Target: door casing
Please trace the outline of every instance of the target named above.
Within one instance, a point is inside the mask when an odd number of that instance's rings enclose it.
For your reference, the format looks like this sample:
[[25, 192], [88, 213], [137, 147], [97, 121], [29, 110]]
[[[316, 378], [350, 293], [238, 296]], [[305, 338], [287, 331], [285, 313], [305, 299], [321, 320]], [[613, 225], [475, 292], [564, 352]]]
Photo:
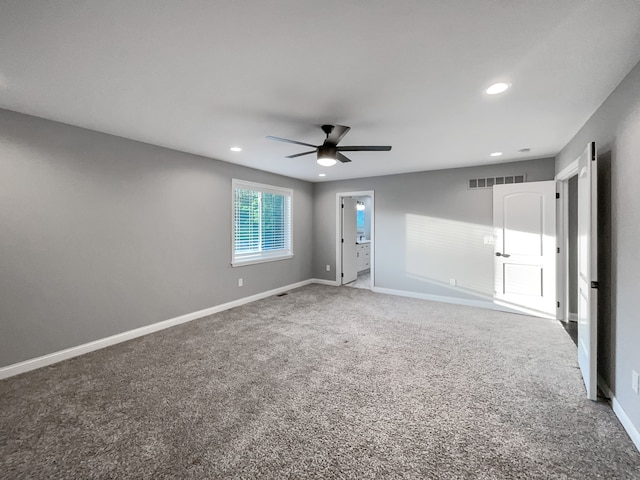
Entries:
[[558, 245], [560, 249], [558, 257], [557, 279], [558, 291], [558, 298], [561, 303], [561, 307], [558, 313], [558, 320], [568, 322], [570, 318], [569, 305], [569, 209], [568, 203], [569, 191], [569, 180], [578, 174], [578, 159], [577, 159], [565, 168], [555, 176], [555, 180], [559, 182], [559, 190], [560, 196], [558, 204]]
[[341, 212], [342, 220], [341, 224], [342, 230], [341, 248], [342, 252], [341, 270], [342, 274], [339, 282], [344, 285], [357, 280], [357, 200], [353, 197], [344, 197], [343, 195]]
[[335, 269], [336, 273], [335, 280], [335, 285], [341, 285], [342, 263], [342, 250], [341, 246], [342, 232], [341, 210], [342, 200], [343, 197], [368, 196], [371, 198], [371, 231], [370, 254], [370, 280], [369, 288], [373, 290], [375, 286], [375, 194], [374, 190], [362, 191], [336, 192], [336, 241], [335, 246], [336, 254]]

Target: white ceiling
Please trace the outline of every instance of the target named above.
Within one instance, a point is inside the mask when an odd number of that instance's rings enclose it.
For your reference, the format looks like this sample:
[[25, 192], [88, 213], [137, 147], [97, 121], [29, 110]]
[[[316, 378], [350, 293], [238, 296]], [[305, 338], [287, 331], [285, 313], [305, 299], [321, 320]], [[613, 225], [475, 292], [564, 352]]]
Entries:
[[[640, 0], [321, 0], [173, 0], [82, 1], [0, 0], [0, 107], [163, 146], [312, 181], [330, 180], [493, 163], [490, 152], [503, 151], [501, 162], [556, 155], [640, 59]], [[322, 123], [337, 123], [353, 127], [340, 145], [393, 145], [393, 151], [348, 153], [353, 162], [328, 168], [318, 166], [313, 155], [289, 160], [283, 157], [309, 149], [264, 139], [267, 134], [319, 145], [325, 137], [319, 127]], [[502, 80], [514, 84], [507, 93], [492, 98], [483, 92], [490, 83]], [[245, 148], [240, 154], [228, 150], [233, 144]], [[530, 154], [517, 153], [521, 148], [531, 148]]]

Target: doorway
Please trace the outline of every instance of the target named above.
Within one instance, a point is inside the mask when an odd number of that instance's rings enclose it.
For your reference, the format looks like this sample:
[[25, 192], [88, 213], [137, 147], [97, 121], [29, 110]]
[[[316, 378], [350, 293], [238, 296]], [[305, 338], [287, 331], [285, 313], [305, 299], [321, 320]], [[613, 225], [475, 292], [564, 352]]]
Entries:
[[558, 218], [559, 246], [562, 253], [558, 263], [558, 279], [559, 283], [558, 298], [562, 306], [558, 318], [563, 327], [577, 347], [578, 338], [577, 317], [578, 290], [577, 286], [578, 236], [578, 177], [576, 173], [560, 182], [560, 195], [562, 200], [559, 206]]
[[367, 191], [343, 192], [336, 193], [336, 284], [373, 290], [375, 283], [375, 205], [374, 190]]

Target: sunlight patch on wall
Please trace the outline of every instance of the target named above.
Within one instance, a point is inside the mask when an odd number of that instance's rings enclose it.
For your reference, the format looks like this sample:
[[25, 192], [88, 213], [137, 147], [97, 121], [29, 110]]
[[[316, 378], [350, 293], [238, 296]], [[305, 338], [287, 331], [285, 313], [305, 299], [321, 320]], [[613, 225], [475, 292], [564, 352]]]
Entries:
[[493, 235], [493, 227], [489, 225], [482, 225], [414, 214], [405, 214], [406, 235], [405, 258], [405, 272], [413, 277], [430, 279], [442, 285], [449, 285], [450, 279], [456, 279], [457, 287], [488, 296], [493, 296], [494, 279], [493, 246], [485, 244], [484, 239]]

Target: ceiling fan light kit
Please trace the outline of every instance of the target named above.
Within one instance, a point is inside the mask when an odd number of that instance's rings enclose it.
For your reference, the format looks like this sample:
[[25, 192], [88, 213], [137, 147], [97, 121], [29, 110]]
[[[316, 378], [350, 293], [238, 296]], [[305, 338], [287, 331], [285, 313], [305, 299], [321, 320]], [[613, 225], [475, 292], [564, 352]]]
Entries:
[[314, 145], [302, 142], [267, 135], [266, 139], [311, 147], [315, 149], [310, 151], [287, 156], [286, 158], [294, 158], [314, 153], [317, 153], [317, 164], [327, 167], [335, 165], [339, 161], [344, 164], [352, 161], [340, 151], [390, 151], [392, 146], [345, 146], [341, 147], [337, 145], [350, 129], [350, 127], [341, 125], [332, 125], [326, 124], [321, 126], [326, 138], [322, 145]]
[[337, 160], [333, 158], [327, 157], [320, 157], [316, 160], [318, 164], [324, 167], [329, 167], [335, 165], [337, 162]]

